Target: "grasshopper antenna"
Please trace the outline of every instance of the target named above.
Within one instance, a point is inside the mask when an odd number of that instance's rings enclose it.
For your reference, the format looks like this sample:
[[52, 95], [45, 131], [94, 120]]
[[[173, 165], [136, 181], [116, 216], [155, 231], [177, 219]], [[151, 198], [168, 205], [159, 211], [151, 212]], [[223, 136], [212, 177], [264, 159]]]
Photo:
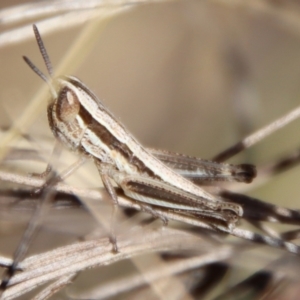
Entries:
[[47, 52], [40, 34], [36, 25], [34, 24], [33, 23], [33, 28], [36, 39], [36, 40], [38, 44], [39, 49], [44, 61], [47, 69], [50, 76], [51, 77], [53, 77], [53, 68]]
[[37, 43], [45, 64], [49, 75], [50, 75], [50, 78], [48, 77], [39, 70], [31, 61], [28, 57], [24, 56], [23, 57], [24, 60], [31, 69], [43, 80], [47, 83], [54, 99], [57, 98], [57, 94], [54, 87], [52, 83], [53, 73], [53, 69], [49, 56], [47, 52], [40, 34], [36, 25], [34, 23], [33, 25], [33, 29]]

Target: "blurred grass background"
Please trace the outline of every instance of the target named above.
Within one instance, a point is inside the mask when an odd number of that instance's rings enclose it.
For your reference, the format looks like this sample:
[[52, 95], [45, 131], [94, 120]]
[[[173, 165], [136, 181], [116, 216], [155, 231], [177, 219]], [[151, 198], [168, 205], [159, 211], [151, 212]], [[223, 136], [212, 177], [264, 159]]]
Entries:
[[[72, 75], [79, 77], [104, 103], [134, 135], [145, 146], [160, 148], [206, 158], [210, 158], [251, 132], [274, 120], [298, 105], [300, 100], [300, 1], [232, 1], [212, 0], [208, 1], [177, 1], [165, 3], [151, 3], [143, 5], [110, 19], [104, 29], [100, 30], [93, 49]], [[20, 116], [35, 93], [44, 84], [28, 67], [22, 60], [22, 55], [26, 55], [41, 69], [46, 72], [32, 33], [32, 40], [0, 48], [0, 126], [9, 126]], [[273, 161], [300, 146], [299, 126], [300, 121], [296, 121], [231, 161], [252, 163], [259, 166]], [[292, 208], [299, 209], [299, 168], [293, 168], [250, 193], [265, 201]], [[63, 29], [47, 35], [41, 33], [54, 67], [58, 64], [82, 29], [81, 25], [68, 30]], [[46, 137], [53, 138], [48, 126], [45, 107], [44, 113], [37, 118], [27, 132], [38, 143]], [[1, 1], [1, 7], [12, 6], [12, 1]], [[0, 33], [9, 30], [9, 26], [0, 25]], [[16, 5], [27, 1], [14, 1]]]

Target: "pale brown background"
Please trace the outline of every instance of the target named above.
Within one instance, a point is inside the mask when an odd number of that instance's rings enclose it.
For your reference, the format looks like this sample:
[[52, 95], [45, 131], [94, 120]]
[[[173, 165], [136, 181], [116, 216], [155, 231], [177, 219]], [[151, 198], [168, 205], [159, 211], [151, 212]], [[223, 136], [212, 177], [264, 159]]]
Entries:
[[[140, 141], [147, 146], [167, 149], [205, 158], [210, 158], [246, 135], [289, 111], [300, 103], [300, 4], [296, 1], [188, 1], [143, 5], [113, 19], [99, 35], [97, 44], [78, 70], [73, 74], [85, 82]], [[43, 83], [25, 64], [21, 58], [25, 53], [44, 71], [44, 67], [33, 37], [31, 41], [0, 48], [0, 125], [8, 125], [20, 115], [37, 90]], [[259, 166], [273, 161], [300, 145], [300, 121], [296, 121], [239, 157], [234, 161], [255, 163]], [[277, 177], [259, 189], [252, 191], [253, 195], [270, 202], [297, 209], [300, 202], [299, 167]], [[58, 63], [81, 30], [82, 26], [67, 31], [63, 30], [43, 37], [54, 67]], [[27, 132], [38, 140], [40, 135], [52, 137], [47, 123], [46, 110]], [[9, 29], [0, 25], [1, 32]], [[6, 6], [1, 0], [1, 6]]]

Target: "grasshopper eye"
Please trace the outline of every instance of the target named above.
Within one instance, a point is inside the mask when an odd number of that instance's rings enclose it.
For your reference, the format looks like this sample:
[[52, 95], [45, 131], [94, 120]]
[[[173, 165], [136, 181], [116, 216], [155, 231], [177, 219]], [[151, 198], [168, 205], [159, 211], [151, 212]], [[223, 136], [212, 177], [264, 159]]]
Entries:
[[80, 109], [80, 104], [77, 98], [77, 96], [72, 90], [68, 88], [64, 88], [59, 94], [57, 101], [57, 117], [63, 121], [68, 122], [70, 122], [74, 120], [78, 114]]

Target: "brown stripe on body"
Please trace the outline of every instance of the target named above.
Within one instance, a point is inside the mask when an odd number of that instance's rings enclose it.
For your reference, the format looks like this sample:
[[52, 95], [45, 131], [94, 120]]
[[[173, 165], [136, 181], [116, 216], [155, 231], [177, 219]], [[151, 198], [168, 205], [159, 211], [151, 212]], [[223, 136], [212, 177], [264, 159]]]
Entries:
[[47, 108], [47, 114], [48, 118], [49, 126], [55, 137], [57, 136], [55, 130], [54, 131], [55, 126], [54, 125], [54, 121], [52, 115], [53, 107], [55, 104], [55, 102], [53, 102], [49, 104]]
[[[134, 165], [137, 169], [137, 170], [143, 174], [146, 174], [152, 178], [160, 179], [151, 169], [147, 168], [143, 162], [139, 158], [134, 155], [127, 145], [121, 142], [101, 124], [92, 118], [91, 114], [81, 105], [79, 113], [80, 116], [89, 129], [105, 144], [107, 145], [109, 149], [114, 150], [122, 155], [126, 160], [130, 164]], [[84, 149], [85, 153], [87, 151]]]
[[[154, 198], [159, 201], [160, 200], [168, 202], [170, 206], [168, 206], [169, 208], [176, 207], [176, 205], [185, 205], [189, 207], [189, 210], [197, 210], [197, 208], [200, 210], [206, 208], [207, 210], [207, 206], [202, 203], [200, 198], [196, 197], [193, 198], [193, 196], [187, 193], [183, 193], [180, 191], [165, 189], [163, 187], [153, 186], [144, 182], [140, 182], [136, 181], [127, 181], [126, 186], [132, 191], [136, 192], [140, 195], [147, 197]], [[216, 210], [215, 206], [212, 205], [212, 209]], [[156, 205], [155, 203], [151, 203], [151, 205]], [[160, 204], [157, 206], [162, 206], [161, 202]]]
[[[67, 76], [69, 77], [65, 77], [62, 79], [66, 80], [72, 84], [79, 89], [83, 90], [83, 92], [87, 94], [91, 99], [97, 103], [97, 108], [102, 111], [106, 113], [105, 114], [109, 115], [112, 119], [116, 119], [116, 117], [105, 107], [104, 106], [98, 97], [84, 84], [76, 78], [75, 77], [71, 77]], [[119, 122], [119, 124], [117, 124], [125, 130], [124, 126]]]

